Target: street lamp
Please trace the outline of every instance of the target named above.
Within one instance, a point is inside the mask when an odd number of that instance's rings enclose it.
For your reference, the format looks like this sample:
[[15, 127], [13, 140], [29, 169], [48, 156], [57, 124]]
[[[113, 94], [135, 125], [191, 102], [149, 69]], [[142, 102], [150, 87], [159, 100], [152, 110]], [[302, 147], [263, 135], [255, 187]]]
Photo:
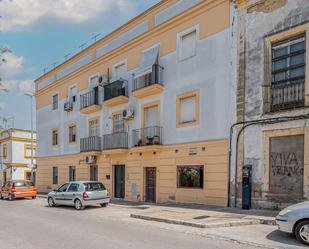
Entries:
[[34, 162], [33, 164], [34, 160], [33, 149], [34, 149], [33, 144], [33, 132], [34, 134], [33, 129], [33, 100], [34, 96], [33, 93], [31, 93], [27, 92], [29, 93], [24, 93], [24, 95], [30, 97], [30, 103], [31, 107], [30, 105], [31, 117], [31, 179], [30, 179], [34, 184], [34, 176], [33, 172], [34, 168]]

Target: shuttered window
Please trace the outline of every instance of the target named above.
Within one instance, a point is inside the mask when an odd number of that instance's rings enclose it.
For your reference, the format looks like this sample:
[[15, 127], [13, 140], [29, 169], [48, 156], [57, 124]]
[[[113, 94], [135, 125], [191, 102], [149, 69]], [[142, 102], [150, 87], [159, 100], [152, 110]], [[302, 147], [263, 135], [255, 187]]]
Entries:
[[181, 99], [180, 103], [181, 107], [181, 117], [180, 122], [183, 123], [192, 122], [196, 120], [196, 96], [192, 96], [190, 97], [189, 97]]
[[125, 76], [127, 72], [126, 68], [126, 64], [124, 63], [120, 64], [119, 64], [114, 67], [113, 78], [115, 80], [124, 79]]
[[155, 106], [147, 108], [145, 110], [145, 127], [150, 127], [157, 126], [158, 124], [158, 106]]
[[179, 48], [180, 49], [179, 54], [179, 60], [184, 60], [189, 58], [195, 56], [196, 52], [196, 32], [195, 30], [191, 32], [180, 37], [180, 41]]

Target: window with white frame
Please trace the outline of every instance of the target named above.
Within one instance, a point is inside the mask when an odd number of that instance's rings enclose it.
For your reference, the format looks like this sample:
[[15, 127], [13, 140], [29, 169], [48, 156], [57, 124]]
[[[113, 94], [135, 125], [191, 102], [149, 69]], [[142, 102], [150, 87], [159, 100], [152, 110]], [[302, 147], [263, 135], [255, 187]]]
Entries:
[[126, 63], [124, 62], [118, 64], [113, 67], [113, 79], [115, 80], [124, 79], [125, 76], [127, 72]]
[[98, 86], [99, 82], [98, 83], [99, 75], [97, 74], [92, 76], [91, 76], [89, 80], [89, 88], [94, 88]]
[[[25, 145], [24, 150], [24, 157], [27, 158], [31, 158], [32, 147], [31, 144], [25, 144], [24, 147]], [[36, 149], [34, 145], [33, 148], [33, 157], [36, 157]]]
[[118, 114], [113, 115], [113, 132], [115, 133], [124, 132], [125, 125], [124, 124], [124, 119], [123, 119], [121, 114], [120, 113]]
[[70, 94], [70, 99], [73, 103], [77, 101], [77, 89], [75, 85], [73, 86], [71, 86], [69, 90]]
[[70, 125], [69, 128], [69, 143], [76, 143], [77, 140], [76, 135], [76, 125]]
[[195, 29], [191, 31], [180, 35], [179, 38], [179, 43], [178, 47], [179, 51], [178, 52], [180, 61], [185, 60], [192, 57], [196, 55], [196, 49], [197, 41], [196, 43], [197, 37], [197, 32]]
[[89, 135], [90, 137], [95, 136], [99, 136], [99, 120], [97, 119], [93, 119], [89, 120]]
[[54, 110], [58, 109], [58, 94], [54, 94], [52, 97], [52, 109]]

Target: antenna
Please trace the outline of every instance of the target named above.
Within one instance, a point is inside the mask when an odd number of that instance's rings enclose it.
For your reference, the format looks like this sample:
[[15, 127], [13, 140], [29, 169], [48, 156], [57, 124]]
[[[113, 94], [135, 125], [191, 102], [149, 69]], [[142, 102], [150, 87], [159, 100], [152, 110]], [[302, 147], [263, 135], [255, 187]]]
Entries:
[[79, 47], [82, 51], [84, 48], [87, 44], [88, 43], [84, 43], [79, 46]]
[[66, 61], [70, 55], [70, 53], [66, 54], [64, 57]]
[[97, 41], [97, 37], [98, 37], [102, 34], [99, 33], [97, 34], [92, 37], [91, 37], [94, 41], [95, 43]]

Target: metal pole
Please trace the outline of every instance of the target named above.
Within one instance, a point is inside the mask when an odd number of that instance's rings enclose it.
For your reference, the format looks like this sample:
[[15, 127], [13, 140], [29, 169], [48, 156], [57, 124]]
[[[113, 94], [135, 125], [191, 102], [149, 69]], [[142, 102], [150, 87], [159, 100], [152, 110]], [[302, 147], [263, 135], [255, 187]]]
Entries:
[[34, 163], [34, 158], [33, 151], [34, 147], [33, 146], [33, 95], [31, 95], [31, 102], [30, 100], [31, 104], [31, 180], [34, 184], [34, 171], [33, 173], [34, 168], [33, 168], [34, 166], [33, 161]]

